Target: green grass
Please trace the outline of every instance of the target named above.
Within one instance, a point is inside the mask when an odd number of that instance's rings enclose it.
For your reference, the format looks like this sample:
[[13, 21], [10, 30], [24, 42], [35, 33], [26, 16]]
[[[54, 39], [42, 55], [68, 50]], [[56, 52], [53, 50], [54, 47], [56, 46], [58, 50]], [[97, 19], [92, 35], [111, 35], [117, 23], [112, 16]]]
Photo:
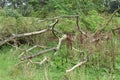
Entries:
[[[74, 59], [68, 59], [68, 61], [66, 64], [65, 59], [66, 50], [65, 46], [62, 46], [62, 47], [59, 51], [56, 57], [53, 57], [52, 56], [52, 52], [45, 55], [46, 56], [52, 57], [52, 58], [49, 62], [42, 65], [37, 65], [31, 64], [28, 66], [26, 66], [26, 63], [23, 63], [18, 66], [15, 65], [20, 61], [17, 58], [21, 51], [17, 50], [16, 52], [16, 49], [9, 46], [3, 46], [0, 51], [0, 80], [47, 80], [48, 77], [48, 80], [119, 80], [120, 78], [119, 76], [120, 72], [120, 63], [119, 65], [120, 58], [120, 54], [116, 59], [115, 67], [112, 72], [111, 69], [108, 68], [103, 66], [99, 66], [96, 64], [102, 64], [98, 60], [91, 62], [88, 61], [85, 65], [81, 65], [83, 66], [77, 68], [73, 71], [69, 73], [65, 73], [65, 70], [71, 67], [79, 61], [76, 60], [80, 60], [78, 58]], [[44, 57], [42, 57], [42, 56], [32, 60], [39, 60]], [[38, 51], [40, 49], [36, 49], [31, 51], [32, 52]], [[95, 54], [98, 59], [101, 56], [98, 56]], [[22, 48], [26, 47], [24, 46], [20, 47]], [[91, 64], [88, 63], [93, 63]], [[110, 63], [105, 63], [108, 64]], [[91, 65], [93, 64], [94, 64], [95, 65]], [[47, 79], [46, 77], [47, 74]]]
[[[73, 51], [74, 56], [71, 57], [67, 55], [67, 49], [64, 41], [63, 44], [58, 52], [56, 56], [53, 56], [54, 53], [52, 52], [45, 54], [34, 59], [32, 60], [34, 61], [38, 61], [42, 60], [44, 56], [46, 56], [50, 58], [49, 61], [42, 65], [29, 64], [31, 65], [27, 66], [25, 62], [21, 64], [16, 66], [16, 65], [19, 61], [18, 59], [18, 55], [23, 51], [31, 47], [32, 46], [24, 45], [20, 46], [19, 48], [23, 49], [21, 50], [16, 50], [16, 49], [12, 47], [7, 45], [0, 47], [0, 80], [120, 80], [120, 76], [119, 78], [120, 72], [120, 39], [118, 35], [114, 36], [115, 35], [112, 35], [112, 39], [108, 41], [104, 41], [99, 44], [95, 45], [95, 44], [84, 43], [86, 44], [80, 44], [75, 41], [73, 46], [78, 49], [84, 52], [84, 54], [83, 55], [77, 52]], [[2, 31], [0, 35], [0, 39], [1, 38], [9, 33], [18, 33], [29, 32], [39, 30], [46, 27], [43, 27], [48, 25], [49, 24], [43, 23], [45, 25], [41, 25], [43, 24], [35, 22], [39, 19], [30, 20], [33, 18], [20, 18], [18, 21], [12, 18], [8, 17], [9, 18], [0, 17], [0, 30]], [[45, 45], [50, 48], [51, 47], [56, 46], [56, 40], [51, 40], [47, 37], [53, 38], [53, 35], [52, 37], [46, 33], [46, 34], [34, 36], [27, 39], [32, 39], [27, 41], [34, 41], [36, 44]], [[92, 54], [88, 56], [88, 60], [86, 64], [81, 66], [77, 68], [73, 71], [69, 73], [66, 73], [66, 70], [70, 68], [79, 62], [84, 55], [88, 55], [89, 53]], [[71, 20], [69, 21], [66, 20], [64, 23], [64, 21], [60, 22], [63, 24], [58, 24], [57, 27], [58, 27], [64, 31], [68, 31], [71, 30], [70, 33], [73, 29], [74, 27], [73, 23], [76, 21], [72, 22]], [[109, 24], [107, 28], [110, 29], [115, 27], [119, 27], [120, 22], [120, 18], [118, 18], [114, 17], [113, 21]], [[39, 51], [44, 49], [37, 48], [37, 49], [32, 50], [29, 54], [35, 53]], [[96, 20], [96, 17], [92, 17], [93, 19], [93, 26], [98, 26], [95, 22], [94, 24], [94, 19]], [[15, 30], [16, 29], [19, 31], [15, 32]], [[68, 58], [67, 61], [66, 63], [66, 58]], [[88, 21], [90, 20], [88, 17]], [[6, 32], [8, 29], [8, 33]], [[97, 20], [98, 22], [99, 20], [99, 19]], [[10, 25], [11, 23], [12, 25], [12, 26]], [[103, 24], [105, 23], [100, 23]], [[10, 20], [11, 18], [11, 22]]]

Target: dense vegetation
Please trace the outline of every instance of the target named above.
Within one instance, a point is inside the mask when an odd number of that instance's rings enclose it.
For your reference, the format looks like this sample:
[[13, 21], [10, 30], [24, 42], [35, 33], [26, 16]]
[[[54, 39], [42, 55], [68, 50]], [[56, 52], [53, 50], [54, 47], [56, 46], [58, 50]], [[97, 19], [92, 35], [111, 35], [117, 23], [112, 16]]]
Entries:
[[[102, 0], [1, 0], [0, 3], [0, 80], [119, 80], [120, 70], [120, 49], [119, 51], [120, 45], [120, 20], [119, 16], [120, 16], [118, 7], [113, 9], [112, 6], [104, 6], [105, 2]], [[25, 61], [19, 64], [20, 61], [18, 57], [23, 52], [27, 53], [24, 55], [27, 56], [30, 54], [36, 54], [37, 52], [45, 50], [54, 47], [58, 44], [58, 40], [55, 35], [51, 32], [47, 32], [42, 34], [33, 35], [25, 37], [21, 37], [15, 38], [9, 41], [2, 45], [1, 46], [2, 42], [6, 40], [10, 37], [19, 34], [28, 33], [50, 28], [49, 25], [55, 21], [56, 17], [59, 21], [55, 26], [56, 29], [63, 33], [68, 35], [67, 39], [63, 41], [61, 46], [54, 57], [54, 51], [49, 52], [38, 57], [32, 59], [33, 62], [38, 61], [42, 61], [43, 57], [48, 57], [48, 60], [44, 63], [40, 65], [36, 64], [29, 63], [29, 60], [25, 60]], [[87, 58], [87, 62], [84, 64], [78, 67], [74, 70], [66, 74], [66, 71], [78, 63], [84, 61], [84, 58]], [[65, 18], [66, 15], [71, 16], [78, 15], [79, 19], [78, 24], [76, 24], [76, 17], [70, 18]], [[87, 35], [87, 37], [83, 34], [79, 32], [78, 27], [77, 27], [79, 23], [81, 30]], [[40, 46], [35, 48], [28, 52], [26, 51], [35, 45]], [[61, 37], [61, 34], [55, 33], [57, 36]], [[117, 13], [116, 10], [114, 10], [117, 9]], [[112, 14], [111, 12], [112, 9]]]

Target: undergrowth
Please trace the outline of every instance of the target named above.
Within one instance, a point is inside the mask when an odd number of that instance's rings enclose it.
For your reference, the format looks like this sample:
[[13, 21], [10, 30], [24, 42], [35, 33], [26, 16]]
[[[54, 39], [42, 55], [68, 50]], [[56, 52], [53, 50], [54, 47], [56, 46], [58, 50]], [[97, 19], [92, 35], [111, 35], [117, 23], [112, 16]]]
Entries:
[[[26, 63], [22, 63], [19, 65], [15, 65], [19, 62], [18, 58], [19, 54], [32, 46], [37, 44], [43, 46], [47, 46], [48, 48], [53, 47], [57, 45], [57, 41], [55, 37], [50, 33], [46, 33], [41, 35], [37, 35], [32, 37], [22, 38], [26, 40], [26, 44], [19, 45], [19, 47], [15, 48], [9, 44], [10, 45], [5, 45], [1, 47], [0, 48], [0, 80], [119, 80], [120, 78], [119, 76], [120, 72], [120, 52], [119, 47], [120, 49], [120, 43], [119, 34], [115, 35], [112, 34], [111, 38], [108, 40], [104, 40], [97, 44], [93, 43], [87, 43], [80, 44], [78, 40], [74, 41], [72, 46], [78, 50], [84, 52], [82, 53], [72, 50], [71, 51], [64, 40], [63, 44], [55, 57], [54, 52], [50, 52], [34, 59], [32, 60], [35, 61], [40, 61], [45, 57], [43, 56], [47, 56], [49, 57], [48, 62], [45, 63], [41, 65], [36, 65], [32, 64], [26, 65]], [[2, 40], [2, 38], [11, 36], [13, 34], [36, 31], [49, 27], [48, 24], [53, 22], [51, 21], [40, 23], [38, 18], [34, 18], [30, 17], [31, 18], [22, 17], [18, 17], [17, 19], [9, 17], [5, 17], [1, 16], [0, 19], [0, 40]], [[88, 33], [94, 32], [97, 29], [103, 26], [106, 22], [107, 17], [104, 17], [104, 15], [101, 15], [96, 12], [92, 11], [90, 11], [87, 16], [81, 18], [79, 23], [81, 24], [83, 30], [84, 30]], [[65, 33], [75, 33], [75, 35], [79, 35], [76, 31], [77, 29], [75, 23], [75, 19], [69, 20], [70, 19], [59, 20], [61, 24], [57, 24], [56, 27]], [[85, 64], [77, 68], [73, 71], [69, 73], [66, 73], [66, 70], [70, 68], [82, 60], [84, 56], [87, 56], [88, 60]], [[106, 32], [117, 27], [119, 27], [120, 22], [119, 18], [114, 17], [112, 21], [111, 21], [109, 25], [107, 25]], [[30, 54], [34, 54], [43, 49], [40, 48], [36, 48], [28, 53], [27, 55]], [[68, 53], [71, 52], [70, 54]]]
[[[67, 51], [66, 45], [62, 45], [60, 50], [58, 51], [57, 55], [53, 57], [53, 52], [51, 52], [41, 56], [34, 59], [32, 60], [34, 61], [38, 61], [42, 60], [44, 56], [49, 56], [49, 58], [48, 62], [47, 62], [42, 65], [38, 65], [30, 64], [29, 66], [25, 63], [19, 64], [21, 65], [16, 65], [19, 61], [17, 57], [20, 53], [26, 49], [27, 49], [31, 46], [24, 45], [19, 47], [21, 50], [14, 48], [8, 45], [1, 47], [0, 54], [0, 79], [3, 80], [43, 80], [47, 80], [47, 78], [50, 80], [90, 80], [118, 80], [120, 79], [119, 74], [120, 74], [119, 67], [120, 63], [119, 65], [120, 58], [119, 60], [120, 55], [119, 52], [120, 52], [119, 47], [120, 46], [119, 41], [120, 41], [117, 37], [113, 37], [110, 41], [106, 41], [100, 45], [96, 45], [92, 44], [88, 45], [91, 46], [88, 48], [87, 45], [85, 50], [85, 45], [80, 48], [79, 50], [86, 52], [87, 55], [90, 54], [87, 52], [90, 52], [91, 55], [89, 57], [88, 55], [88, 60], [86, 64], [81, 66], [81, 67], [76, 68], [75, 70], [69, 73], [66, 73], [65, 71], [79, 62], [82, 58], [82, 54], [78, 53], [79, 52], [74, 52], [75, 56], [73, 58], [69, 57], [66, 63]], [[35, 53], [43, 49], [38, 48], [33, 50], [29, 53], [27, 54]], [[51, 47], [56, 45], [56, 43], [52, 44], [47, 43], [51, 46]], [[89, 51], [86, 51], [87, 48]]]

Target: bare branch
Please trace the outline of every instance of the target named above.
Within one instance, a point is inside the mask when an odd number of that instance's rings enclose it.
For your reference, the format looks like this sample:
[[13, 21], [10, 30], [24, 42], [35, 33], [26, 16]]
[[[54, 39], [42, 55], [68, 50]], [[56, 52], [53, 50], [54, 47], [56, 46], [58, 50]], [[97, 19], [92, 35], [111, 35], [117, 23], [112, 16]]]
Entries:
[[24, 37], [34, 35], [41, 34], [48, 31], [51, 31], [53, 29], [51, 27], [55, 26], [55, 24], [59, 21], [56, 21], [48, 26], [50, 26], [50, 28], [41, 30], [42, 31], [37, 31], [28, 33], [18, 34], [14, 34], [10, 37], [5, 39], [6, 40], [0, 41], [0, 46], [6, 43], [7, 42], [11, 41], [15, 38]]
[[60, 47], [63, 40], [67, 38], [67, 35], [64, 34], [60, 39], [59, 37], [59, 41], [57, 47], [55, 47], [41, 51], [37, 53], [35, 53], [32, 55], [20, 58], [20, 60], [32, 59], [33, 58], [39, 56], [43, 54], [51, 51], [55, 51], [55, 52], [59, 50]]
[[10, 37], [5, 39], [6, 40], [0, 41], [0, 46], [6, 43], [7, 42], [11, 41], [15, 38], [24, 37], [34, 35], [40, 34], [46, 32], [50, 30], [51, 29], [44, 29], [40, 31], [31, 32], [29, 33], [17, 34], [16, 34]]
[[86, 63], [87, 61], [87, 59], [77, 64], [71, 68], [67, 70], [66, 69], [66, 73], [73, 71], [74, 69]]
[[80, 33], [87, 37], [88, 37], [86, 33], [82, 31], [82, 30], [79, 25], [79, 16], [76, 16], [76, 24], [78, 29]]
[[18, 57], [19, 59], [26, 53], [37, 47], [37, 45], [34, 46], [28, 49], [21, 53]]
[[32, 55], [20, 58], [20, 60], [32, 59], [33, 58], [43, 54], [51, 51], [56, 51], [56, 47], [54, 47], [52, 48], [38, 52], [39, 53], [35, 53]]
[[30, 63], [34, 64], [38, 64], [41, 65], [49, 59], [45, 57], [41, 62], [33, 62], [33, 61], [29, 59]]
[[64, 34], [60, 39], [59, 37], [59, 40], [58, 44], [56, 48], [58, 50], [60, 47], [63, 40], [67, 38], [67, 35]]
[[[54, 31], [55, 23], [52, 27], [52, 32], [54, 36], [58, 38]], [[58, 23], [58, 19], [56, 19], [56, 23]]]
[[16, 66], [21, 65], [19, 64], [24, 63], [24, 61], [21, 61], [16, 64], [14, 65]]

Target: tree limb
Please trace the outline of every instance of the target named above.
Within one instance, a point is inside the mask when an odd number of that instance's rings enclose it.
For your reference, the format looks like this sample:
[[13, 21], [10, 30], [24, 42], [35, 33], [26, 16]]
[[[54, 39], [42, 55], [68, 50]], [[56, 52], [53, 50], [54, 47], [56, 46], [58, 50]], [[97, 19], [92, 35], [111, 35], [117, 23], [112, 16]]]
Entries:
[[0, 46], [1, 46], [7, 42], [11, 41], [15, 38], [24, 37], [34, 35], [40, 34], [48, 31], [51, 31], [53, 29], [51, 27], [54, 26], [55, 26], [55, 25], [58, 21], [53, 22], [55, 23], [50, 24], [50, 27], [51, 28], [40, 30], [42, 31], [37, 31], [28, 33], [18, 34], [12, 34], [14, 35], [10, 37], [5, 39], [6, 40], [0, 41]]
[[79, 16], [76, 16], [76, 24], [78, 29], [80, 33], [87, 37], [89, 36], [84, 32], [82, 30], [79, 25]]
[[55, 52], [59, 50], [60, 47], [63, 40], [67, 38], [67, 35], [64, 34], [60, 39], [59, 37], [59, 41], [57, 46], [52, 48], [41, 51], [37, 53], [35, 53], [32, 55], [24, 57], [23, 56], [20, 60], [32, 59], [33, 58], [39, 56], [43, 54], [51, 51], [55, 51]]
[[28, 49], [21, 53], [18, 57], [19, 59], [26, 53], [37, 47], [37, 45], [34, 46]]

